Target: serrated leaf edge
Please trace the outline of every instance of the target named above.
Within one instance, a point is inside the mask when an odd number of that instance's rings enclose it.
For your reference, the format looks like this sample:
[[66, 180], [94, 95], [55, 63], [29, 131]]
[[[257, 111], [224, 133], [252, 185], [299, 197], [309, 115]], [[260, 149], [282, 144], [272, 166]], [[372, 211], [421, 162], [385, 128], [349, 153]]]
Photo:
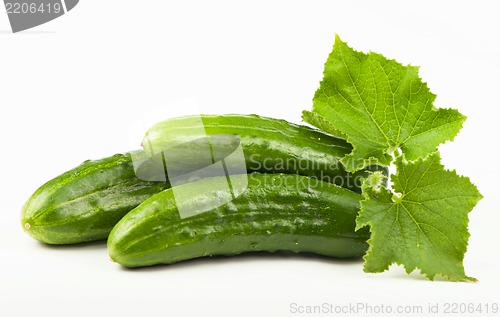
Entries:
[[[404, 268], [408, 275], [418, 269], [420, 274], [426, 277], [430, 280], [433, 281], [436, 276], [440, 276], [454, 282], [478, 282], [476, 278], [465, 275], [460, 279], [451, 277], [445, 274], [440, 273], [432, 274], [425, 272], [416, 264], [414, 269], [410, 269], [403, 263], [399, 261], [393, 261], [376, 271], [371, 271], [367, 269], [367, 259], [373, 251], [371, 242], [375, 239], [376, 234], [372, 229], [374, 224], [370, 220], [362, 222], [360, 220], [363, 214], [363, 203], [368, 201], [371, 199], [369, 195], [364, 195], [364, 190], [363, 193], [364, 199], [360, 201], [360, 210], [356, 218], [356, 223], [355, 232], [369, 225], [370, 237], [367, 241], [369, 248], [363, 257], [364, 261], [363, 267], [363, 271], [367, 273], [381, 273], [387, 271], [392, 264], [395, 264]], [[465, 251], [460, 258], [462, 264], [469, 245], [469, 239], [471, 235], [468, 229], [470, 219], [469, 218], [470, 213], [484, 196], [480, 192], [476, 185], [468, 177], [457, 173], [456, 169], [450, 170], [446, 169], [444, 165], [441, 164], [441, 158], [438, 151], [428, 154], [425, 158], [421, 158], [411, 161], [404, 160], [402, 156], [397, 160], [402, 160], [402, 164], [418, 164], [418, 161], [424, 161], [428, 159], [433, 155], [437, 155], [437, 162], [443, 167], [443, 171], [452, 173], [459, 178], [467, 180], [476, 190], [478, 195], [476, 199], [467, 214], [467, 227], [466, 236], [464, 241], [465, 245]], [[391, 186], [388, 188], [381, 188], [377, 191], [373, 192], [379, 192], [386, 189], [389, 193], [394, 194]], [[391, 203], [395, 203], [393, 199], [391, 199]], [[391, 180], [394, 174], [390, 175]], [[392, 179], [389, 183], [392, 184]]]

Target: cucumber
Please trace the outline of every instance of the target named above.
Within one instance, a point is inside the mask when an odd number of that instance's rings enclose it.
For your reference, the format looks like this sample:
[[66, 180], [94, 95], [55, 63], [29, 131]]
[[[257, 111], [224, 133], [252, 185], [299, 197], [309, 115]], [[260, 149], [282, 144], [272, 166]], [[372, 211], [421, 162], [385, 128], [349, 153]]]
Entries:
[[[69, 244], [106, 239], [113, 226], [128, 212], [153, 195], [169, 187], [169, 183], [163, 182], [149, 182], [141, 180], [136, 177], [132, 160], [132, 155], [138, 160], [146, 155], [141, 151], [135, 151], [98, 160], [84, 162], [79, 166], [51, 180], [39, 188], [28, 200], [23, 207], [21, 215], [21, 222], [24, 230], [34, 238], [42, 242], [50, 244]], [[143, 163], [139, 168], [147, 168], [147, 164]]]
[[148, 131], [143, 142], [144, 151], [131, 152], [95, 161], [87, 161], [78, 167], [59, 176], [39, 188], [26, 203], [22, 211], [22, 224], [25, 230], [36, 239], [49, 244], [67, 244], [106, 239], [114, 224], [129, 211], [151, 196], [173, 185], [178, 185], [202, 178], [226, 175], [241, 175], [254, 172], [299, 174], [327, 181], [360, 193], [360, 180], [371, 170], [387, 173], [387, 169], [375, 165], [354, 174], [347, 173], [338, 161], [351, 151], [351, 146], [345, 141], [310, 128], [289, 123], [285, 121], [251, 115], [205, 115], [175, 118], [157, 124]]
[[[219, 177], [207, 178], [168, 189], [148, 199], [121, 219], [113, 229], [108, 239], [109, 254], [112, 260], [126, 267], [138, 267], [173, 263], [193, 258], [216, 255], [236, 255], [244, 252], [261, 251], [279, 251], [306, 252], [340, 258], [357, 257], [364, 255], [368, 247], [369, 232], [367, 228], [355, 231], [355, 220], [358, 213], [361, 195], [329, 183], [303, 176], [286, 174], [266, 174], [255, 173], [247, 175], [232, 176], [230, 190], [227, 191], [228, 177]], [[181, 207], [194, 212], [189, 217], [182, 217]]]
[[[330, 182], [360, 193], [361, 178], [366, 177], [368, 170], [381, 171], [387, 176], [387, 169], [381, 166], [373, 165], [354, 174], [347, 173], [339, 160], [352, 151], [352, 146], [343, 139], [328, 135], [309, 127], [293, 124], [286, 121], [254, 115], [234, 115], [210, 115], [188, 116], [169, 119], [155, 125], [148, 130], [143, 140], [143, 148], [147, 155], [160, 158], [166, 166], [171, 179], [177, 179], [171, 184], [176, 185], [193, 180], [187, 178], [183, 180], [181, 175], [185, 175], [196, 170], [201, 171], [214, 163], [225, 159], [240, 148], [244, 156], [244, 162], [233, 159], [225, 161], [225, 173], [230, 174], [249, 172], [297, 174], [307, 176]], [[217, 171], [211, 174], [203, 176], [217, 176]]]

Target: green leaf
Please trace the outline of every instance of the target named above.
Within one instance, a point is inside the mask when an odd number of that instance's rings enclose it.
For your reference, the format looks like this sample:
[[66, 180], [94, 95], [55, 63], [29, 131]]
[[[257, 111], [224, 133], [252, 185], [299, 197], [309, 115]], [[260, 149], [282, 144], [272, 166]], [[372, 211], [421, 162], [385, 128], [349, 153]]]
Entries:
[[369, 225], [372, 235], [369, 241], [370, 247], [366, 255], [364, 268], [366, 272], [383, 272], [393, 263], [402, 264], [408, 273], [418, 269], [432, 281], [436, 275], [442, 275], [454, 281], [472, 281], [476, 279], [465, 276], [463, 261], [469, 235], [467, 228], [468, 224], [468, 214], [482, 197], [475, 186], [465, 177], [459, 176], [453, 171], [445, 170], [441, 164], [439, 154], [435, 153], [423, 159], [408, 163], [400, 157], [396, 160], [397, 173], [391, 177], [396, 195], [385, 188], [375, 190], [368, 187], [364, 188], [365, 199], [361, 203], [361, 210], [357, 220], [356, 229]]
[[[395, 150], [400, 149], [408, 160], [415, 160], [435, 151], [438, 145], [448, 140], [452, 140], [461, 128], [466, 118], [454, 109], [436, 109], [433, 105], [435, 97], [418, 76], [418, 67], [402, 65], [379, 54], [358, 52], [349, 47], [336, 36], [334, 47], [325, 64], [324, 77], [314, 97], [312, 113], [323, 121], [329, 122], [333, 130], [339, 130], [353, 146], [353, 151], [342, 160], [347, 170], [353, 172], [377, 161], [383, 165], [390, 165]], [[303, 120], [321, 129], [326, 126], [310, 115], [306, 115]]]
[[328, 133], [334, 136], [340, 137], [345, 139], [346, 137], [347, 136], [340, 131], [335, 128], [330, 122], [320, 115], [314, 112], [307, 111], [303, 111], [302, 116], [303, 121], [308, 123], [314, 126], [320, 130], [324, 132]]

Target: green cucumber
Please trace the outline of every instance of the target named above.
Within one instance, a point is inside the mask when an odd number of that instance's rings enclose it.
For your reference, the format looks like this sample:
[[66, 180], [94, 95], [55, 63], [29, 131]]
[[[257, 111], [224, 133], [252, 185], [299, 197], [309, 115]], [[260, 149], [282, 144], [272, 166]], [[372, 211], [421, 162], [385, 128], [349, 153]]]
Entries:
[[[344, 140], [305, 126], [298, 125], [282, 120], [252, 115], [210, 115], [188, 116], [169, 119], [155, 125], [148, 130], [143, 140], [143, 149], [151, 157], [162, 155], [167, 167], [172, 167], [167, 174], [177, 176], [205, 168], [215, 162], [222, 160], [241, 146], [244, 156], [244, 162], [231, 161], [224, 164], [243, 165], [243, 172], [251, 172], [297, 174], [312, 177], [338, 185], [360, 193], [361, 179], [367, 176], [367, 170], [381, 171], [387, 176], [387, 169], [381, 166], [373, 165], [354, 174], [347, 173], [339, 160], [352, 151], [352, 146]], [[242, 173], [240, 166], [226, 166], [226, 172]], [[185, 182], [181, 181], [171, 184], [175, 185]]]
[[42, 242], [50, 244], [69, 244], [106, 239], [113, 226], [128, 212], [153, 195], [169, 187], [168, 183], [143, 181], [137, 178], [135, 172], [132, 160], [133, 155], [139, 162], [139, 157], [146, 157], [141, 150], [124, 154], [119, 154], [99, 160], [87, 161], [42, 185], [28, 200], [22, 209], [21, 220], [23, 228], [34, 238]]
[[[168, 189], [148, 199], [121, 219], [113, 229], [108, 239], [109, 254], [112, 260], [128, 267], [137, 267], [171, 263], [199, 257], [217, 255], [232, 255], [254, 251], [281, 251], [304, 252], [342, 258], [363, 256], [368, 248], [369, 231], [365, 228], [355, 232], [355, 220], [358, 213], [361, 195], [329, 183], [303, 176], [286, 174], [266, 174], [254, 173], [237, 176], [207, 178]], [[189, 217], [181, 217], [180, 206], [194, 212]], [[232, 180], [230, 190], [227, 190], [228, 179]]]

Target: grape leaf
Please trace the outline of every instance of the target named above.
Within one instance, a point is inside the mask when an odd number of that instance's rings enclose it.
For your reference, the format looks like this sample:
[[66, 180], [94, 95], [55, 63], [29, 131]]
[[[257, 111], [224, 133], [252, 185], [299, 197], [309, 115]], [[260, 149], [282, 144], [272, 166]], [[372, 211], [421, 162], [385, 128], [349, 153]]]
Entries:
[[468, 223], [468, 214], [482, 197], [477, 189], [468, 178], [458, 175], [453, 171], [445, 170], [441, 164], [439, 154], [435, 153], [413, 162], [404, 162], [401, 156], [396, 159], [397, 174], [390, 176], [396, 195], [386, 188], [375, 190], [368, 186], [364, 188], [365, 199], [361, 203], [361, 210], [358, 216], [356, 230], [369, 225], [372, 234], [369, 240], [370, 247], [365, 257], [364, 268], [366, 272], [383, 272], [393, 263], [404, 265], [408, 274], [417, 268], [431, 280], [437, 275], [442, 275], [453, 281], [474, 281], [475, 279], [464, 275], [463, 258], [466, 251], [469, 234], [467, 229]]
[[[461, 128], [466, 118], [454, 109], [438, 109], [433, 106], [435, 97], [418, 76], [418, 67], [402, 65], [379, 54], [358, 52], [349, 47], [336, 36], [334, 47], [325, 64], [324, 77], [313, 99], [313, 113], [323, 121], [329, 122], [334, 130], [339, 130], [353, 146], [353, 151], [341, 160], [348, 171], [354, 172], [376, 161], [380, 164], [387, 166], [392, 162], [394, 150], [400, 149], [408, 160], [415, 160], [435, 151], [438, 145], [448, 140], [452, 140]], [[309, 114], [303, 117], [305, 121], [321, 129], [325, 126]]]

